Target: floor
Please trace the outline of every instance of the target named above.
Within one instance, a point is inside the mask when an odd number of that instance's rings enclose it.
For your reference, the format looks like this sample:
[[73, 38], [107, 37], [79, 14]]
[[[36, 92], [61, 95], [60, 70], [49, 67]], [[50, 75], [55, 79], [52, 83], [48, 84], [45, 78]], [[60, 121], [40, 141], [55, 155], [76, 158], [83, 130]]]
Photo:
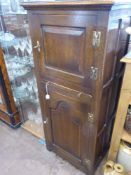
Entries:
[[[21, 128], [14, 130], [10, 128], [0, 121], [0, 175], [40, 175], [38, 174], [46, 175], [85, 175], [77, 169], [56, 155], [55, 153], [47, 151], [46, 147], [39, 142], [38, 138], [37, 138]], [[102, 175], [101, 170], [101, 168], [98, 168], [97, 173], [96, 171], [95, 175]]]

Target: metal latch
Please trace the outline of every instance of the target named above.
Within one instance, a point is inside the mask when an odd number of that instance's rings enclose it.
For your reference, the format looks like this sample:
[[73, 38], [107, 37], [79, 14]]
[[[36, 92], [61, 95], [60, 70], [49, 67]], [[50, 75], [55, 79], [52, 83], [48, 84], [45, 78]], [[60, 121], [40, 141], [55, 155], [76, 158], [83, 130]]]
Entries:
[[98, 68], [92, 66], [90, 72], [90, 79], [95, 80], [97, 80], [98, 76]]
[[40, 45], [39, 41], [37, 41], [35, 46], [33, 48], [38, 50], [39, 53], [40, 51]]
[[93, 123], [94, 123], [94, 115], [92, 113], [88, 113], [88, 122]]
[[100, 46], [101, 36], [101, 32], [99, 31], [93, 31], [93, 36], [92, 45], [95, 47], [99, 47]]

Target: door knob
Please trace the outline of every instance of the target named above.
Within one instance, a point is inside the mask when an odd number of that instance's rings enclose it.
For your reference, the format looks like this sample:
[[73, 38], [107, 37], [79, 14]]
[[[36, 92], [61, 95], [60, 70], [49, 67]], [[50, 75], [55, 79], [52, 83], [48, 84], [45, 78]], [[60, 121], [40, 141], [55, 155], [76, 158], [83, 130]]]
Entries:
[[38, 40], [37, 43], [33, 48], [38, 50], [40, 53], [40, 44]]
[[47, 124], [48, 120], [47, 118], [42, 122], [45, 124]]
[[46, 85], [46, 92], [45, 99], [48, 100], [50, 99], [50, 94], [49, 96], [48, 88], [49, 82], [47, 82]]

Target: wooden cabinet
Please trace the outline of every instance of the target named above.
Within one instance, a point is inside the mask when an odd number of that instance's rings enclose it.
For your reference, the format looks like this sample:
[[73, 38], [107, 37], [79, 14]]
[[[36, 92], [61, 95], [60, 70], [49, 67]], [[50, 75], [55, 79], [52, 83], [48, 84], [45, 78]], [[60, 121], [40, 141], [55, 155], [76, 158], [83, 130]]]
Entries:
[[55, 152], [74, 165], [87, 173], [91, 174], [93, 172], [107, 150], [109, 146], [110, 139], [115, 113], [124, 66], [119, 63], [120, 58], [126, 53], [129, 39], [125, 31], [125, 28], [130, 25], [131, 17], [131, 4], [115, 4], [111, 1], [104, 2], [100, 0], [98, 1], [75, 1], [71, 2], [67, 1], [61, 1], [45, 3], [43, 2], [29, 2], [23, 3], [24, 8], [28, 10], [29, 21], [34, 54], [35, 68], [39, 92], [39, 96], [43, 115], [45, 133], [47, 148]]

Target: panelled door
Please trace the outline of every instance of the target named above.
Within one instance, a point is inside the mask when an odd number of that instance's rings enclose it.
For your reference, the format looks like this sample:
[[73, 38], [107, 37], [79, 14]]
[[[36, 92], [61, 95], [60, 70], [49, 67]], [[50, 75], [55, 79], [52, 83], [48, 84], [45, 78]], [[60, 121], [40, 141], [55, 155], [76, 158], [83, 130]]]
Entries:
[[57, 14], [42, 14], [39, 12], [34, 12], [37, 14], [32, 15], [31, 19], [35, 22], [30, 24], [33, 26], [31, 27], [33, 40], [34, 51], [38, 52], [36, 58], [39, 59], [39, 65], [41, 77], [48, 80], [52, 81], [77, 90], [81, 90], [88, 93], [91, 93], [92, 85], [92, 81], [90, 78], [90, 72], [93, 65], [94, 52], [94, 48], [92, 43], [93, 35], [93, 31], [95, 30], [96, 20], [96, 15], [92, 12], [88, 12], [88, 14], [78, 14], [80, 15], [72, 14], [68, 14], [66, 13], [62, 15], [55, 13]]
[[[50, 146], [53, 150], [61, 155], [62, 155], [67, 159], [74, 162], [78, 165], [82, 165], [84, 164], [86, 168], [90, 168], [86, 164], [87, 161], [91, 161], [92, 150], [92, 144], [91, 146], [92, 141], [91, 139], [93, 136], [93, 131], [91, 134], [89, 128], [88, 130], [89, 120], [89, 114], [91, 110], [91, 104], [92, 98], [86, 94], [75, 90], [70, 89], [54, 83], [50, 82], [43, 82], [42, 85], [42, 91], [41, 95], [43, 101], [42, 106], [44, 113], [44, 123], [47, 141], [47, 144], [50, 144]], [[48, 93], [50, 97], [50, 99], [46, 100], [46, 87], [48, 83]]]

